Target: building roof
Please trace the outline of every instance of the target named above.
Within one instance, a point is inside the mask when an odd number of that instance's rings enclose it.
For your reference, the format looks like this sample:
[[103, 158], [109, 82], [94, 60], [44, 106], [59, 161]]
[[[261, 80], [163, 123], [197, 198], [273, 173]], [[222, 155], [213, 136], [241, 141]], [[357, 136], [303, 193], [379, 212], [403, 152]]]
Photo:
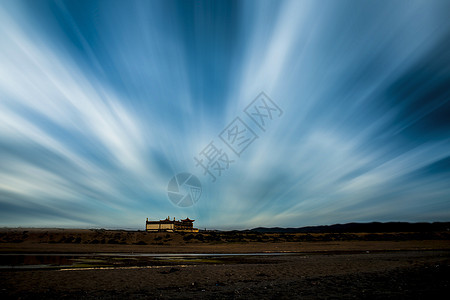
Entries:
[[155, 221], [148, 221], [148, 217], [146, 223], [149, 224], [158, 224], [156, 223], [163, 224], [176, 223], [183, 222], [192, 222], [196, 221], [188, 218], [184, 219], [182, 219], [179, 221], [174, 219], [172, 220], [169, 219], [169, 217], [163, 220]]
[[177, 221], [169, 220], [165, 219], [167, 220], [153, 221], [146, 221], [146, 223], [151, 224], [167, 224], [174, 223]]
[[182, 222], [193, 222], [196, 220], [192, 220], [188, 218], [184, 219], [181, 219]]

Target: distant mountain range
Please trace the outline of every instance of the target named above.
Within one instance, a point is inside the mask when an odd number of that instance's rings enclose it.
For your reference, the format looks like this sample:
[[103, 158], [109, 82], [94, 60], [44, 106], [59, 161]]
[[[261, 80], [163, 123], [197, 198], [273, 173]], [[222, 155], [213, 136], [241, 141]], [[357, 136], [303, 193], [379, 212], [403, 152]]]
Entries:
[[446, 231], [450, 231], [450, 222], [419, 223], [397, 222], [388, 222], [384, 223], [378, 222], [374, 222], [370, 223], [352, 223], [316, 226], [311, 226], [295, 228], [286, 228], [274, 227], [270, 228], [262, 227], [251, 229], [251, 231], [267, 233], [351, 233], [358, 233], [365, 232], [369, 233], [382, 232], [425, 232]]

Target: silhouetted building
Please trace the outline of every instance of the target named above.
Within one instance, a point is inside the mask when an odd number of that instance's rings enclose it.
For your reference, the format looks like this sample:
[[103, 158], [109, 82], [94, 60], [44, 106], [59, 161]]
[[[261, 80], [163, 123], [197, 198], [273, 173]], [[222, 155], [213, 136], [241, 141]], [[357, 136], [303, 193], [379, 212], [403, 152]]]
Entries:
[[199, 230], [193, 227], [193, 222], [195, 221], [188, 218], [179, 220], [175, 220], [175, 217], [172, 221], [168, 216], [166, 219], [157, 221], [150, 221], [146, 220], [146, 232], [159, 232], [163, 231], [168, 232], [198, 232]]

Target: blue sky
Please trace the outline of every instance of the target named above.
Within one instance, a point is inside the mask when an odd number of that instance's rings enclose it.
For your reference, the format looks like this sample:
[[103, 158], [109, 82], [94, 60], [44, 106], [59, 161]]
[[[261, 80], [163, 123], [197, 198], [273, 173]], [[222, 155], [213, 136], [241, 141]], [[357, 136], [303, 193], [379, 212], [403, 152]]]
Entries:
[[[143, 228], [145, 218], [157, 219], [171, 217], [196, 219], [195, 225], [202, 228], [241, 229], [262, 226], [301, 226], [350, 222], [385, 221], [450, 221], [450, 3], [446, 1], [12, 1], [1, 0], [0, 5], [0, 226]], [[183, 172], [191, 173], [201, 181], [202, 194], [195, 205], [186, 207], [175, 206], [168, 198], [167, 187], [172, 176]], [[238, 157], [219, 136], [238, 117], [257, 136]], [[195, 161], [211, 142], [233, 162], [213, 181]], [[280, 109], [262, 130], [243, 110], [263, 91]]]

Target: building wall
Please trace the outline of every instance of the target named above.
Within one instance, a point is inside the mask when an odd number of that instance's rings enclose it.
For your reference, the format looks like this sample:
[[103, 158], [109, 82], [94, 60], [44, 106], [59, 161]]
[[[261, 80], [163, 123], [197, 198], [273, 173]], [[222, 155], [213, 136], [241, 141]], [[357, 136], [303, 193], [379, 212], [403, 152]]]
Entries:
[[163, 224], [159, 223], [155, 224], [149, 223], [151, 224], [146, 224], [146, 230], [149, 231], [157, 231], [161, 230], [166, 231], [173, 231], [174, 229], [174, 224], [172, 223], [167, 224]]
[[153, 222], [155, 221], [148, 223], [146, 223], [146, 230], [149, 231], [167, 231], [172, 232], [176, 231], [183, 232], [198, 232], [198, 228], [193, 228], [193, 224], [190, 222], [185, 222], [175, 221], [168, 223]]
[[197, 228], [193, 228], [191, 229], [183, 229], [175, 230], [178, 232], [199, 232], [199, 229]]
[[161, 224], [161, 230], [173, 230], [174, 228], [174, 224], [172, 223], [170, 224]]
[[147, 225], [146, 229], [149, 230], [155, 230], [155, 231], [159, 230], [159, 224], [147, 224], [146, 227]]

